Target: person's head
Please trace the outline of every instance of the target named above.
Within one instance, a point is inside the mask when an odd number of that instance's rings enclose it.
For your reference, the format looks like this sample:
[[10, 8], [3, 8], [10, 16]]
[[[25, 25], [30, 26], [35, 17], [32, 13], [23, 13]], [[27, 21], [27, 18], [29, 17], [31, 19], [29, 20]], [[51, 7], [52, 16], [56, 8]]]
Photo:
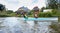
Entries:
[[37, 5], [36, 7], [33, 8], [34, 14], [38, 14], [39, 13], [39, 9]]
[[34, 13], [35, 12], [39, 11], [38, 5], [37, 7], [36, 5], [33, 9]]

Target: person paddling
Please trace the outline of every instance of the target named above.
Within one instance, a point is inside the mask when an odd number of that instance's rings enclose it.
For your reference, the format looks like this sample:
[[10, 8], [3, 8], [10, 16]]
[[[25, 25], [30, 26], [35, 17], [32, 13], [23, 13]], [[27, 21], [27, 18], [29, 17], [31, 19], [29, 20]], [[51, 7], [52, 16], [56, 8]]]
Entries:
[[37, 6], [33, 8], [34, 13], [34, 17], [37, 18], [38, 18], [39, 10], [39, 8]]
[[16, 16], [19, 14], [21, 14], [26, 20], [28, 17], [26, 13], [28, 13], [23, 10], [23, 9], [20, 9], [20, 10], [16, 12]]
[[[34, 13], [34, 17], [37, 18], [38, 18], [39, 10], [39, 8], [37, 6], [33, 8]], [[38, 29], [38, 20], [34, 20], [34, 33], [36, 33]]]

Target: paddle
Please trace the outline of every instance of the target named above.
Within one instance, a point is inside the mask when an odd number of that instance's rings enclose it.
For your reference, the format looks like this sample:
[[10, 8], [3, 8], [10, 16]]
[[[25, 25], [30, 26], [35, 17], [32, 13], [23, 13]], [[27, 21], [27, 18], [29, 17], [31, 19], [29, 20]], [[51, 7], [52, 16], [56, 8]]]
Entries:
[[24, 18], [27, 19], [28, 19], [28, 16], [24, 15]]

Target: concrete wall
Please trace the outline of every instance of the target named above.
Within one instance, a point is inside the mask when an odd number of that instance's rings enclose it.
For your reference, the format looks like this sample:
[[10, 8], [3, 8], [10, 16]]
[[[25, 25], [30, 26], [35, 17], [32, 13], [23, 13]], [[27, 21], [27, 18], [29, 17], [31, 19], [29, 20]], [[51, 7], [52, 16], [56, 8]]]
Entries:
[[53, 10], [51, 9], [47, 9], [43, 10], [43, 12], [51, 12]]

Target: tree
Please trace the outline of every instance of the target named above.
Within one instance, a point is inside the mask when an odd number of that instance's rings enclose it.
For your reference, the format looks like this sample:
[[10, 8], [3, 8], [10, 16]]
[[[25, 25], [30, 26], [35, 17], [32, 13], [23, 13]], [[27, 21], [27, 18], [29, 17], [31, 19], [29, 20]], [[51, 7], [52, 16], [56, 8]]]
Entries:
[[59, 0], [47, 0], [48, 4], [48, 8], [54, 9], [58, 9], [58, 2], [57, 1]]
[[9, 14], [13, 13], [13, 10], [8, 10], [6, 11], [8, 15]]
[[46, 7], [42, 7], [41, 10], [42, 13], [43, 11], [45, 8]]
[[6, 7], [2, 4], [0, 4], [0, 11], [2, 12], [5, 8]]

